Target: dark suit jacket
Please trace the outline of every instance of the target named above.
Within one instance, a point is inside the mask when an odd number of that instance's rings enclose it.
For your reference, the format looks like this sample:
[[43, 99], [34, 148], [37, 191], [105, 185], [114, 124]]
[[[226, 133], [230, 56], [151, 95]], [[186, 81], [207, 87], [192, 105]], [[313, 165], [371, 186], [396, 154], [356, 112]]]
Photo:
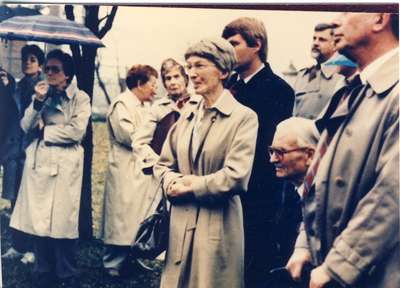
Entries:
[[[269, 64], [265, 62], [265, 67], [252, 77], [250, 81], [236, 91], [235, 96], [238, 101], [256, 112], [259, 120], [259, 125], [255, 157], [248, 190], [242, 197], [246, 238], [246, 255], [254, 254], [271, 258], [276, 256], [275, 246], [276, 240], [275, 233], [271, 233], [276, 228], [275, 223], [278, 210], [281, 205], [283, 186], [282, 181], [278, 180], [275, 175], [275, 170], [273, 166], [269, 161], [269, 157], [267, 153], [267, 147], [271, 145], [277, 124], [283, 120], [290, 117], [292, 113], [294, 102], [294, 93], [291, 87], [282, 79], [272, 71]], [[227, 82], [227, 88], [231, 88], [237, 77]]]
[[[263, 207], [263, 214], [271, 214], [262, 216], [270, 219], [274, 215], [273, 211], [266, 211], [266, 206], [274, 206], [280, 197], [276, 195], [276, 191], [282, 192], [282, 182], [275, 177], [275, 170], [269, 159], [267, 152], [267, 148], [271, 145], [277, 124], [283, 120], [291, 116], [294, 103], [294, 93], [291, 87], [282, 79], [272, 71], [269, 64], [265, 62], [265, 67], [254, 76], [244, 87], [239, 89], [236, 93], [236, 98], [239, 102], [255, 111], [257, 113], [259, 121], [259, 126], [254, 164], [250, 181], [248, 191], [243, 197], [244, 205], [251, 204], [251, 206]], [[229, 88], [234, 84], [228, 82], [227, 86]]]

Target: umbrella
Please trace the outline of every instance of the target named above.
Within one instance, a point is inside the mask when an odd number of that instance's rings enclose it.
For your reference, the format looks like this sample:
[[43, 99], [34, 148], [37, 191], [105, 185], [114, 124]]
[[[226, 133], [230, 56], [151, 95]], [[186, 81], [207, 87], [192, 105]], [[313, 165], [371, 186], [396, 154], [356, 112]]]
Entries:
[[99, 47], [104, 47], [104, 45], [99, 38], [94, 35], [86, 26], [69, 20], [53, 16], [37, 15], [35, 16], [18, 16], [10, 18], [0, 23], [0, 38], [11, 40], [37, 41], [55, 44], [78, 44]]
[[345, 56], [341, 54], [338, 54], [330, 60], [327, 61], [325, 65], [333, 65], [340, 66], [357, 67], [357, 64], [355, 63]]

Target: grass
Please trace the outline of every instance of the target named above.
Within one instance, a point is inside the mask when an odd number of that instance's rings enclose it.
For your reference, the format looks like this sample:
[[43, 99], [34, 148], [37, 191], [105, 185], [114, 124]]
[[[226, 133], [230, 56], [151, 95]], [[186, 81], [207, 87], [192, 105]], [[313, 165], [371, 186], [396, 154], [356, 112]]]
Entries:
[[[162, 263], [159, 260], [144, 262], [155, 270], [151, 272], [133, 271], [130, 277], [122, 279], [113, 279], [103, 274], [102, 264], [103, 244], [98, 240], [93, 241], [81, 241], [78, 246], [77, 259], [80, 270], [80, 280], [82, 288], [129, 288], [133, 287], [148, 288], [158, 287], [162, 267]], [[93, 164], [92, 187], [93, 225], [94, 235], [98, 237], [99, 233], [99, 224], [101, 216], [101, 207], [103, 199], [104, 187], [104, 180], [107, 163], [109, 144], [107, 128], [105, 123], [101, 122], [95, 122], [93, 126], [94, 132], [94, 136], [93, 140], [94, 146]], [[3, 288], [32, 288], [32, 267], [23, 264], [18, 260], [2, 260], [3, 271]], [[1, 249], [3, 253], [10, 247], [10, 234], [8, 231], [8, 225], [9, 219], [3, 215], [1, 218]], [[0, 212], [10, 204], [4, 201], [0, 201]]]

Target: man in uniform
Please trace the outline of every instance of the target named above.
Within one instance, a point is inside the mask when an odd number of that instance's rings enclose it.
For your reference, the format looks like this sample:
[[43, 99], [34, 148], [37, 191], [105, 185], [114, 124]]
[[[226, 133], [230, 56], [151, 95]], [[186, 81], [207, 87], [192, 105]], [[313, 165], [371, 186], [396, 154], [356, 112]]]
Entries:
[[325, 64], [334, 54], [336, 50], [334, 41], [332, 25], [330, 24], [321, 23], [315, 26], [314, 31], [311, 53], [312, 57], [317, 61], [316, 65], [300, 70], [298, 75], [294, 83], [295, 99], [295, 103], [293, 112], [293, 116], [304, 117], [310, 119], [315, 119], [323, 109], [335, 91], [337, 83], [342, 77], [336, 73], [338, 67], [332, 66], [326, 66]]

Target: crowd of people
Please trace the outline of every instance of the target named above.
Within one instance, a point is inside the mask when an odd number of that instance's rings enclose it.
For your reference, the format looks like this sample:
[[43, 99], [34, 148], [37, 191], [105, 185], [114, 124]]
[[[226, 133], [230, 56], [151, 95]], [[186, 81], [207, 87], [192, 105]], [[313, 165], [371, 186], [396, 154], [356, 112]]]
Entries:
[[[149, 65], [135, 64], [128, 70], [126, 78], [127, 90], [112, 100], [107, 115], [107, 126], [110, 140], [101, 224], [101, 238], [104, 243], [103, 267], [106, 275], [116, 278], [130, 275], [132, 265], [143, 265], [139, 259], [132, 260], [130, 247], [142, 222], [164, 197], [169, 201], [169, 235], [160, 287], [204, 288], [223, 287], [270, 287], [274, 268], [283, 268], [293, 283], [301, 282], [309, 288], [338, 287], [399, 287], [399, 160], [398, 13], [352, 13], [344, 12], [330, 23], [322, 23], [315, 26], [311, 52], [316, 64], [300, 71], [292, 87], [272, 71], [268, 61], [268, 45], [266, 29], [260, 20], [247, 17], [238, 18], [225, 26], [219, 37], [203, 39], [189, 47], [184, 55], [186, 66], [169, 57], [161, 64], [160, 77], [167, 94], [155, 101], [159, 72]], [[37, 45], [26, 45], [21, 52], [23, 77], [18, 83], [4, 70], [0, 71], [1, 106], [0, 158], [4, 173], [2, 197], [11, 200], [12, 210], [10, 225], [13, 246], [2, 257], [21, 257], [23, 263], [33, 263], [36, 287], [51, 287], [58, 280], [68, 287], [79, 287], [79, 270], [75, 259], [83, 168], [83, 149], [81, 144], [91, 114], [89, 97], [77, 87], [72, 56], [60, 50], [52, 50], [45, 56]]]

